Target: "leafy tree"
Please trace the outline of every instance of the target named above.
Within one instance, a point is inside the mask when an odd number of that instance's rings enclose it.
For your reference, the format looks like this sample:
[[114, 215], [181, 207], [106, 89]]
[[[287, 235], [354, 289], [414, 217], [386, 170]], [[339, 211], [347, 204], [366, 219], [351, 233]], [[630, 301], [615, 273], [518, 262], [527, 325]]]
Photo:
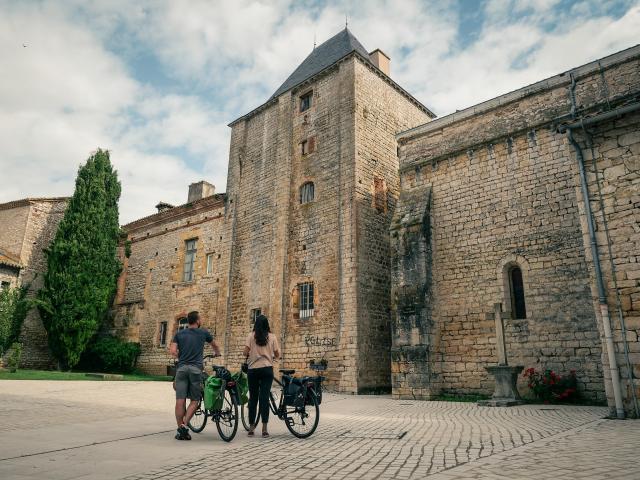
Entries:
[[18, 339], [22, 325], [31, 306], [27, 296], [29, 286], [21, 286], [23, 287], [0, 289], [0, 356]]
[[61, 368], [69, 369], [77, 364], [83, 351], [102, 324], [116, 291], [117, 281], [121, 266], [116, 254], [119, 236], [118, 205], [121, 189], [120, 183], [110, 161], [109, 152], [98, 149], [78, 171], [74, 194], [70, 200], [53, 242], [46, 252], [48, 267], [44, 277], [44, 286], [38, 293], [38, 307], [48, 335], [49, 345]]

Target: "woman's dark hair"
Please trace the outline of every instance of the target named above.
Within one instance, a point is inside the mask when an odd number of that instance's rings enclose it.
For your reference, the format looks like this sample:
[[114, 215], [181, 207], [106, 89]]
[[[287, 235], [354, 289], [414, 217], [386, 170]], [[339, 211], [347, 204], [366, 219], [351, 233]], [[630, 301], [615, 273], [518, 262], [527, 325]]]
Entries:
[[256, 318], [254, 326], [254, 334], [257, 345], [262, 346], [266, 346], [268, 342], [268, 336], [270, 332], [270, 328], [267, 316], [261, 314]]

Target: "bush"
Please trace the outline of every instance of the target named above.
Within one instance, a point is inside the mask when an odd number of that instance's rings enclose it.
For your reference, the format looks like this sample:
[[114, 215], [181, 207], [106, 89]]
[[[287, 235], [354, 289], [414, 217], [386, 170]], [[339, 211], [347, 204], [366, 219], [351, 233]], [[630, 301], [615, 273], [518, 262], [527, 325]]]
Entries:
[[23, 287], [2, 289], [0, 291], [0, 355], [7, 351], [12, 344], [17, 340], [23, 323], [31, 306], [29, 300], [26, 298], [28, 290], [28, 285]]
[[127, 342], [115, 337], [100, 337], [92, 342], [82, 356], [79, 365], [80, 368], [97, 372], [116, 373], [131, 373], [135, 368], [138, 357], [141, 351], [140, 343]]
[[16, 372], [19, 366], [22, 353], [22, 343], [14, 342], [10, 348], [11, 353], [9, 355], [7, 359], [7, 364], [11, 373]]
[[546, 403], [559, 403], [575, 401], [578, 397], [576, 373], [573, 369], [568, 375], [562, 376], [548, 369], [541, 373], [536, 371], [533, 367], [524, 371], [523, 377], [528, 379], [528, 386], [534, 394], [536, 398]]

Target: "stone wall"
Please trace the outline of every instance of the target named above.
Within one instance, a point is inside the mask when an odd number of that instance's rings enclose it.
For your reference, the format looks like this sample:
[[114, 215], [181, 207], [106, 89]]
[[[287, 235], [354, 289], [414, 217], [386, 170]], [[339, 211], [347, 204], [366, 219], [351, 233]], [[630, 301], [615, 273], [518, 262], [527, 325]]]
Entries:
[[[33, 297], [42, 286], [43, 275], [47, 267], [44, 249], [48, 247], [54, 238], [59, 223], [63, 218], [67, 203], [65, 198], [26, 199], [2, 205], [0, 209], [0, 223], [3, 227], [0, 234], [0, 245], [15, 254], [20, 258], [21, 268], [15, 285], [29, 286], [29, 296]], [[21, 368], [49, 368], [53, 361], [48, 348], [47, 335], [37, 310], [33, 308], [28, 314], [23, 325], [19, 341], [23, 344]]]
[[[327, 360], [327, 382], [331, 388], [348, 392], [362, 392], [389, 388], [389, 301], [388, 225], [398, 191], [395, 133], [429, 119], [424, 110], [357, 57], [351, 55], [306, 84], [271, 101], [254, 113], [233, 123], [227, 192], [229, 196], [228, 225], [232, 232], [231, 291], [227, 347], [228, 363], [239, 362], [244, 338], [251, 329], [250, 311], [258, 308], [270, 318], [273, 331], [280, 336], [283, 349], [282, 365], [311, 375], [309, 361]], [[314, 316], [304, 319], [299, 318], [298, 284], [314, 282]], [[374, 177], [384, 181], [384, 207], [379, 214], [371, 201]], [[306, 182], [314, 182], [314, 202], [300, 204], [300, 187]], [[313, 91], [312, 107], [307, 111], [299, 112], [299, 96]], [[306, 154], [302, 152], [301, 142], [313, 142], [313, 148]]]
[[[605, 397], [598, 312], [594, 310], [593, 279], [580, 197], [578, 170], [574, 153], [565, 136], [554, 132], [557, 125], [577, 115], [588, 116], [630, 102], [640, 90], [640, 50], [636, 47], [457, 113], [400, 135], [401, 189], [407, 204], [398, 211], [426, 211], [426, 216], [408, 239], [400, 217], [394, 220], [394, 293], [410, 287], [425, 295], [414, 309], [407, 309], [397, 296], [394, 304], [395, 346], [414, 350], [415, 362], [401, 356], [393, 367], [399, 373], [394, 384], [395, 396], [425, 397], [444, 391], [491, 394], [493, 386], [483, 367], [496, 361], [493, 303], [502, 302], [505, 311], [507, 351], [511, 364], [566, 372], [576, 369], [581, 393], [587, 398], [601, 402]], [[604, 128], [614, 133], [602, 144], [622, 155], [615, 170], [609, 170], [609, 179], [620, 177], [620, 197], [610, 197], [612, 221], [619, 224], [633, 212], [633, 135], [638, 129], [631, 124], [616, 131], [613, 124]], [[633, 281], [635, 238], [631, 239], [629, 227], [619, 230], [619, 263], [625, 264], [618, 276], [628, 294], [627, 312], [632, 312]], [[512, 318], [510, 286], [505, 272], [514, 265], [520, 266], [524, 278], [526, 318]], [[416, 192], [429, 189], [431, 205]], [[412, 243], [420, 234], [428, 245], [418, 247]], [[604, 249], [603, 232], [599, 231], [599, 245]], [[572, 90], [577, 100], [573, 111], [571, 102]], [[404, 278], [418, 278], [416, 285]], [[602, 168], [612, 167], [605, 159]]]
[[355, 166], [356, 170], [355, 187], [355, 240], [357, 255], [356, 275], [358, 288], [358, 350], [359, 392], [377, 392], [391, 390], [391, 321], [390, 300], [391, 290], [389, 228], [399, 193], [397, 145], [395, 134], [426, 122], [431, 118], [424, 110], [388, 84], [387, 80], [364, 62], [355, 62], [355, 133], [356, 149]]
[[[119, 280], [110, 332], [130, 341], [140, 342], [143, 351], [138, 361], [138, 368], [148, 373], [165, 374], [172, 361], [168, 351], [168, 346], [177, 329], [177, 319], [192, 310], [199, 311], [203, 320], [203, 326], [211, 331], [220, 343], [219, 335], [224, 328], [227, 290], [228, 246], [224, 219], [225, 195], [215, 195], [144, 218], [123, 227], [127, 233], [127, 239], [130, 243], [130, 257], [126, 257], [124, 243], [120, 252], [123, 263], [123, 272]], [[183, 281], [183, 272], [186, 240], [196, 239], [197, 248], [194, 280], [189, 282]], [[166, 341], [162, 345], [160, 337], [160, 324], [167, 321]], [[212, 271], [207, 274], [207, 258], [209, 254], [213, 255]]]
[[[575, 136], [583, 150], [593, 217], [595, 222], [598, 251], [604, 277], [616, 351], [616, 357], [620, 372], [625, 410], [636, 415], [631, 389], [635, 388], [636, 398], [640, 398], [640, 284], [640, 113], [636, 112], [616, 119], [589, 127], [589, 136], [579, 130]], [[612, 392], [608, 392], [609, 404], [613, 404]], [[583, 199], [579, 196], [580, 209], [584, 210]], [[591, 252], [587, 249], [587, 260], [591, 263]], [[603, 363], [608, 366], [608, 358], [603, 355]], [[593, 299], [597, 299], [597, 291], [593, 288]], [[605, 367], [605, 376], [609, 379], [609, 370]], [[589, 238], [585, 235], [585, 245]], [[586, 233], [586, 224], [582, 228]]]

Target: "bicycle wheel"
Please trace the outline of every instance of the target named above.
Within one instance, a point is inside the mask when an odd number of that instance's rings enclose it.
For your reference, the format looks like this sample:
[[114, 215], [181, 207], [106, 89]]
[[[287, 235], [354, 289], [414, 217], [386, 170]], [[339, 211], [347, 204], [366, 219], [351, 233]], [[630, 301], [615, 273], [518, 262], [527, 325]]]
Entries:
[[207, 421], [207, 414], [204, 408], [204, 403], [202, 399], [198, 401], [198, 407], [192, 417], [188, 423], [188, 426], [191, 431], [195, 433], [199, 433], [203, 431], [206, 425]]
[[309, 392], [307, 404], [300, 407], [286, 406], [285, 423], [289, 431], [295, 436], [299, 438], [306, 438], [312, 435], [315, 431], [319, 422], [319, 408], [316, 396], [314, 392]]
[[[244, 404], [240, 406], [240, 409], [241, 419], [244, 429], [248, 432], [250, 428], [249, 417], [248, 408], [248, 404]], [[259, 420], [259, 411], [257, 417], [257, 420]]]
[[214, 415], [218, 432], [220, 436], [224, 441], [229, 442], [234, 438], [237, 432], [239, 420], [238, 417], [238, 406], [235, 398], [229, 390], [225, 389], [223, 403], [221, 410]]

